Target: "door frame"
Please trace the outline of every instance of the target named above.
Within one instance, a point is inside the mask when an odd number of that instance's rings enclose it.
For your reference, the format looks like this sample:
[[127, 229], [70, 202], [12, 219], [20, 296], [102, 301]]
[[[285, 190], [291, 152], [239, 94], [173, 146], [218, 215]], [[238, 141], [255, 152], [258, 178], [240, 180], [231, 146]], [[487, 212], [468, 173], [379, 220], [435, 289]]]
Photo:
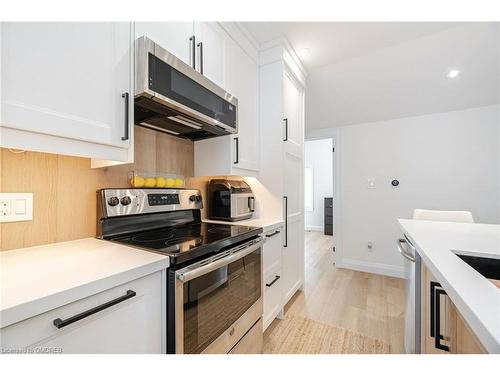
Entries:
[[343, 253], [342, 230], [342, 204], [340, 184], [341, 167], [340, 166], [341, 149], [340, 134], [339, 128], [322, 128], [320, 129], [305, 129], [305, 137], [304, 141], [308, 141], [326, 139], [332, 139], [334, 149], [333, 156], [333, 199], [334, 211], [333, 218], [334, 224], [333, 239], [335, 250], [335, 265], [339, 268], [343, 268]]

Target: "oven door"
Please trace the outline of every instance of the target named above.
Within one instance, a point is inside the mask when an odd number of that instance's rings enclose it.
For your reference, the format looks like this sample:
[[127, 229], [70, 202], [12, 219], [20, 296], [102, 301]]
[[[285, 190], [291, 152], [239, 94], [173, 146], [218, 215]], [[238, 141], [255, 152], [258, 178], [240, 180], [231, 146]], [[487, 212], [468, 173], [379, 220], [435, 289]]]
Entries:
[[203, 353], [227, 353], [237, 344], [262, 316], [262, 277], [261, 248], [264, 240], [260, 237], [225, 252], [179, 270], [175, 272], [175, 352], [188, 354]]

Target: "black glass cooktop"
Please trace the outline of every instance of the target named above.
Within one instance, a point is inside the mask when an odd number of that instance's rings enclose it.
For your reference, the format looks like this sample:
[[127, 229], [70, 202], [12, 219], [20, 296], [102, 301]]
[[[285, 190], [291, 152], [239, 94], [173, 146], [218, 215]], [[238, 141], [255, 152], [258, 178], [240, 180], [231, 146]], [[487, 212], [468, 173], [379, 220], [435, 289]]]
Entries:
[[204, 255], [221, 251], [227, 247], [255, 236], [262, 232], [261, 228], [233, 225], [202, 223], [189, 223], [178, 226], [171, 226], [153, 230], [143, 231], [113, 238], [112, 240], [125, 244], [159, 252], [169, 256], [171, 264], [177, 264], [198, 258]]

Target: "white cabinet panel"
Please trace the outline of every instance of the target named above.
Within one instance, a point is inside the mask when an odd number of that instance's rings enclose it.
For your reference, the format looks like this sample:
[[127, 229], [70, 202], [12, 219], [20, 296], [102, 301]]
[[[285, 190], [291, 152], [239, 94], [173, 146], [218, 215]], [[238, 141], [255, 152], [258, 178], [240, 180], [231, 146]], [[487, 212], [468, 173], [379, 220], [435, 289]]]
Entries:
[[196, 41], [196, 69], [201, 73], [218, 85], [225, 88], [225, 73], [226, 51], [227, 38], [224, 34], [224, 32], [216, 23], [210, 22], [197, 22], [194, 26]]
[[[131, 140], [122, 140], [125, 130], [126, 118], [124, 93], [131, 94], [132, 44], [132, 28], [130, 23], [119, 23], [48, 22], [44, 23], [2, 23], [2, 126], [25, 131], [127, 149]], [[99, 148], [94, 148], [95, 153], [91, 156], [99, 155]], [[129, 116], [131, 111], [129, 104]], [[22, 143], [18, 147], [23, 148]]]
[[190, 39], [194, 34], [194, 22], [135, 22], [135, 35], [136, 39], [142, 36], [145, 36], [157, 43], [164, 48], [186, 63], [192, 66], [192, 52]]
[[287, 73], [284, 74], [284, 118], [286, 123], [284, 133], [284, 139], [286, 139], [284, 146], [287, 151], [288, 152], [302, 158], [304, 133], [303, 122], [303, 106], [303, 93], [294, 79]]
[[[162, 331], [165, 298], [163, 294], [161, 271], [100, 293], [6, 327], [1, 330], [1, 345], [3, 349], [26, 349], [36, 351], [40, 348], [58, 348], [64, 353], [161, 353], [164, 339]], [[53, 323], [56, 318], [65, 319], [125, 295], [129, 289], [137, 294], [132, 297], [59, 329]]]
[[283, 289], [283, 304], [286, 304], [298, 289], [302, 286], [304, 278], [304, 226], [302, 218], [302, 215], [288, 215], [286, 246], [283, 247], [282, 259], [283, 279], [282, 287]]

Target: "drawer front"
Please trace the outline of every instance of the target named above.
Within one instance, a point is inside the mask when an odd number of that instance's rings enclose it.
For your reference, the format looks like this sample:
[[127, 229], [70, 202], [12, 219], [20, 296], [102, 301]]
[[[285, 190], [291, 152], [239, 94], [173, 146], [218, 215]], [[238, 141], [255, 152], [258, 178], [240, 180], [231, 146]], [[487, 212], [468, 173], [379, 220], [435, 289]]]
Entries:
[[263, 320], [263, 329], [265, 330], [272, 322], [280, 312], [282, 308], [282, 269], [280, 264], [277, 264], [269, 270], [264, 276], [264, 281]]
[[[53, 350], [60, 353], [162, 353], [162, 304], [164, 303], [161, 271], [66, 305], [1, 329], [1, 345], [3, 349], [21, 350], [27, 348], [36, 352], [43, 350]], [[135, 295], [58, 329], [54, 324], [54, 320], [59, 319], [63, 321], [127, 295], [127, 291], [134, 291]]]
[[281, 226], [275, 229], [264, 233], [266, 241], [263, 247], [263, 269], [264, 275], [269, 272], [269, 270], [277, 265], [281, 266], [281, 261], [282, 239], [283, 231]]

